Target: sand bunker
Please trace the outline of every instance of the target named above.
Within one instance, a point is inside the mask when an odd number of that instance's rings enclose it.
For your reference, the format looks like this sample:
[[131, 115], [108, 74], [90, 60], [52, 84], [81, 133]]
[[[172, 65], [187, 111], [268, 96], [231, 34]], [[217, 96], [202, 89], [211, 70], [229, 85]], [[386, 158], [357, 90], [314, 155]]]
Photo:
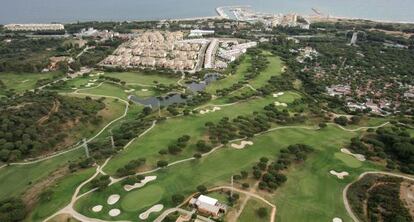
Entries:
[[246, 145], [251, 145], [255, 144], [251, 141], [241, 141], [241, 143], [239, 144], [232, 143], [231, 146], [232, 147], [236, 149], [241, 149], [245, 148]]
[[94, 83], [88, 83], [87, 82], [86, 87], [90, 87], [96, 84]]
[[94, 74], [90, 74], [91, 77], [104, 75], [104, 73], [102, 72], [101, 72]]
[[149, 90], [147, 89], [141, 89], [142, 92], [147, 92]]
[[130, 191], [134, 189], [143, 187], [144, 186], [149, 182], [156, 180], [157, 177], [155, 176], [146, 176], [140, 183], [136, 183], [133, 185], [125, 185], [124, 188], [126, 191]]
[[134, 89], [130, 89], [128, 90], [124, 90], [124, 92], [129, 93], [134, 92], [136, 90]]
[[366, 159], [364, 155], [360, 154], [355, 154], [353, 153], [349, 150], [345, 148], [342, 148], [341, 151], [343, 153], [353, 156], [358, 160], [361, 161], [365, 161]]
[[119, 201], [120, 197], [120, 195], [116, 194], [112, 194], [114, 195], [109, 196], [107, 200], [107, 204], [112, 205]]
[[336, 217], [336, 218], [333, 219], [332, 222], [342, 222], [342, 219]]
[[139, 218], [142, 220], [146, 220], [152, 212], [153, 213], [159, 212], [165, 207], [161, 204], [158, 204], [151, 207], [151, 208], [144, 212], [139, 215]]
[[23, 83], [30, 81], [27, 79], [22, 81], [20, 82]]
[[88, 81], [94, 83], [99, 80], [97, 79], [92, 79]]
[[219, 107], [214, 107], [214, 108], [210, 110], [211, 109], [201, 110], [200, 109], [200, 114], [204, 114], [217, 111], [218, 111], [222, 109]]
[[108, 213], [111, 217], [115, 217], [119, 215], [120, 215], [121, 211], [118, 209], [111, 209]]
[[97, 205], [93, 207], [92, 210], [94, 212], [100, 212], [103, 208], [103, 206], [101, 205]]
[[284, 92], [280, 92], [278, 93], [273, 93], [273, 97], [277, 98], [278, 97], [284, 95]]
[[274, 104], [276, 105], [274, 106], [280, 106], [287, 107], [287, 104], [285, 103], [281, 103], [276, 101]]
[[349, 175], [349, 173], [344, 171], [342, 172], [336, 172], [335, 170], [331, 170], [330, 173], [331, 174], [335, 176], [337, 176], [337, 178], [342, 179], [344, 179], [344, 177]]

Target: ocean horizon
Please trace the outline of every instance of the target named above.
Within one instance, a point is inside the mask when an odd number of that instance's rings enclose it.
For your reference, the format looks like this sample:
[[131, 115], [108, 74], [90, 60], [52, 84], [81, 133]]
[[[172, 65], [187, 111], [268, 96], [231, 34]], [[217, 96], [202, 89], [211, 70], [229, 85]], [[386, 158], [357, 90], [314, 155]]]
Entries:
[[410, 0], [367, 0], [363, 1], [357, 0], [350, 0], [346, 1], [340, 0], [251, 0], [211, 0], [207, 1], [195, 0], [3, 0], [0, 4], [0, 24], [17, 23], [50, 23], [55, 22], [64, 23], [68, 23], [80, 21], [123, 21], [146, 20], [175, 19], [216, 16], [217, 14], [215, 10], [218, 6], [239, 5], [250, 5], [257, 11], [273, 13], [290, 13], [294, 12], [304, 15], [309, 15], [313, 13], [312, 8], [314, 8], [325, 14], [332, 16], [398, 22], [414, 22], [414, 1]]

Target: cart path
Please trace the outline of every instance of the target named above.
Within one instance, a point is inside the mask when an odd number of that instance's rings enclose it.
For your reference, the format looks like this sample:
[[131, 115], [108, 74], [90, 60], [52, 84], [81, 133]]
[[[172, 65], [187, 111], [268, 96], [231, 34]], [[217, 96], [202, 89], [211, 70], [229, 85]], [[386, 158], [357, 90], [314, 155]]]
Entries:
[[377, 174], [381, 175], [392, 176], [401, 178], [412, 181], [414, 182], [414, 177], [413, 177], [406, 175], [395, 173], [380, 171], [368, 171], [363, 173], [362, 173], [356, 180], [348, 184], [344, 189], [342, 193], [343, 201], [347, 212], [354, 222], [360, 222], [360, 221], [356, 215], [354, 214], [347, 198], [347, 192], [350, 186], [365, 176], [369, 174]]

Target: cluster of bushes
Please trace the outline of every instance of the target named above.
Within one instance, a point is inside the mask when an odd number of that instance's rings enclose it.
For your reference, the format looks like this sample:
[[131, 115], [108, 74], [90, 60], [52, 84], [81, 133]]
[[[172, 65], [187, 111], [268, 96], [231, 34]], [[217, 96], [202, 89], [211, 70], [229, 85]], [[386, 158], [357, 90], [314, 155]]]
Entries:
[[372, 159], [376, 157], [387, 160], [387, 167], [391, 169], [396, 169], [396, 168], [405, 173], [414, 174], [414, 137], [412, 137], [408, 131], [401, 127], [382, 127], [371, 133], [366, 134], [361, 138], [352, 138], [349, 148], [353, 151], [365, 155], [367, 158]]
[[360, 116], [352, 116], [349, 121], [348, 118], [344, 116], [340, 116], [335, 118], [334, 117], [334, 122], [337, 124], [344, 126], [348, 125], [349, 124], [358, 124], [360, 121], [362, 117]]
[[95, 100], [88, 98], [65, 97], [53, 92], [42, 92], [38, 93], [28, 92], [22, 96], [10, 99], [0, 101], [0, 160], [6, 162], [19, 160], [23, 158], [31, 156], [33, 157], [59, 148], [66, 138], [69, 137], [69, 130], [73, 127], [80, 123], [85, 124], [89, 123], [93, 124], [97, 124], [101, 121], [101, 117], [96, 114], [106, 106], [101, 100]]
[[121, 177], [129, 175], [135, 174], [137, 169], [138, 168], [145, 164], [146, 160], [145, 158], [138, 158], [140, 159], [133, 160], [129, 162], [124, 166], [118, 169], [117, 168], [116, 175], [119, 177]]
[[119, 128], [115, 130], [113, 130], [113, 134], [115, 145], [117, 148], [121, 148], [125, 146], [130, 140], [136, 137], [150, 127], [152, 123], [152, 121], [144, 118], [144, 113], [138, 116], [133, 120], [123, 122]]
[[305, 117], [301, 115], [297, 114], [291, 117], [287, 110], [279, 111], [273, 103], [263, 108], [265, 110], [262, 112], [256, 112], [252, 115], [248, 116], [239, 116], [231, 121], [226, 117], [222, 118], [219, 122], [215, 124], [211, 122], [207, 122], [205, 125], [208, 129], [209, 135], [209, 139], [214, 143], [220, 143], [225, 144], [229, 141], [234, 139], [248, 137], [252, 137], [256, 134], [263, 132], [271, 128], [271, 123], [286, 124], [301, 122], [305, 121]]
[[27, 212], [26, 207], [22, 200], [14, 198], [10, 198], [12, 199], [8, 199], [1, 201], [0, 202], [0, 221], [5, 222], [17, 222], [22, 221], [25, 217]]
[[[63, 41], [62, 39], [52, 38], [37, 38], [39, 39], [32, 38], [18, 37], [14, 37], [11, 43], [7, 43], [4, 41], [0, 41], [0, 72], [29, 72], [29, 73], [42, 71], [49, 63], [48, 57], [52, 56], [60, 54], [58, 51], [53, 51], [62, 45]], [[53, 49], [50, 51], [46, 50], [48, 49]]]
[[351, 205], [352, 209], [358, 216], [358, 217], [367, 221], [376, 221], [393, 222], [391, 221], [408, 222], [412, 220], [408, 210], [400, 199], [400, 186], [403, 179], [394, 177], [373, 175], [367, 175], [362, 178], [350, 186], [347, 193], [347, 197]]
[[106, 76], [99, 76], [99, 80], [100, 79], [116, 83], [123, 85], [127, 84], [125, 83], [127, 82], [120, 80], [122, 79]]
[[179, 138], [173, 143], [169, 145], [167, 149], [160, 150], [159, 153], [162, 155], [164, 155], [168, 153], [175, 155], [179, 153], [188, 145], [188, 141], [190, 140], [190, 136], [186, 135], [184, 135]]
[[301, 144], [297, 144], [293, 145], [289, 145], [286, 149], [282, 149], [277, 161], [273, 162], [269, 164], [269, 159], [263, 156], [258, 163], [253, 167], [253, 174], [256, 179], [261, 180], [259, 183], [259, 189], [266, 190], [270, 192], [274, 191], [284, 183], [286, 182], [287, 178], [282, 172], [282, 171], [287, 169], [292, 163], [296, 163], [304, 161], [309, 153], [313, 152], [313, 148], [307, 145]]
[[141, 175], [138, 175], [134, 176], [130, 176], [123, 180], [121, 181], [122, 185], [134, 185], [135, 183], [139, 183], [146, 178], [144, 177], [146, 176]]
[[111, 182], [110, 177], [109, 175], [103, 175], [101, 176], [96, 178], [91, 181], [90, 183], [92, 187], [93, 188], [97, 188], [99, 190], [104, 190], [110, 183]]
[[71, 172], [74, 172], [79, 169], [83, 169], [88, 168], [93, 166], [94, 162], [95, 161], [91, 158], [84, 158], [80, 159], [78, 161], [70, 162], [68, 167]]
[[195, 106], [206, 103], [206, 102], [210, 101], [212, 97], [210, 93], [202, 91], [200, 92], [199, 92], [188, 100], [187, 100], [186, 104], [189, 106]]

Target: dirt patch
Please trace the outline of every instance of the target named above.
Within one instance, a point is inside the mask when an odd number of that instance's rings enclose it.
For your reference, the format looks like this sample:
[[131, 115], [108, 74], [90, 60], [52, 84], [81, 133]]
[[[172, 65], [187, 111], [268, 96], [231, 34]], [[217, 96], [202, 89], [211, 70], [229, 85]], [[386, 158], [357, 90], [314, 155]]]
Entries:
[[36, 203], [40, 195], [46, 188], [50, 187], [54, 184], [60, 179], [67, 175], [69, 171], [67, 167], [62, 167], [53, 172], [44, 179], [37, 182], [29, 187], [22, 196], [22, 200], [27, 206], [30, 210]]
[[46, 116], [41, 117], [37, 122], [40, 126], [41, 125], [49, 119], [52, 114], [57, 112], [59, 111], [60, 103], [58, 100], [55, 100], [53, 103], [53, 105], [49, 112]]
[[405, 205], [409, 211], [410, 214], [414, 222], [414, 183], [406, 181], [405, 181], [401, 183], [400, 192], [400, 198], [405, 204]]
[[72, 215], [66, 214], [60, 214], [58, 215], [48, 221], [51, 222], [81, 222], [77, 220], [72, 217], [70, 216]]

